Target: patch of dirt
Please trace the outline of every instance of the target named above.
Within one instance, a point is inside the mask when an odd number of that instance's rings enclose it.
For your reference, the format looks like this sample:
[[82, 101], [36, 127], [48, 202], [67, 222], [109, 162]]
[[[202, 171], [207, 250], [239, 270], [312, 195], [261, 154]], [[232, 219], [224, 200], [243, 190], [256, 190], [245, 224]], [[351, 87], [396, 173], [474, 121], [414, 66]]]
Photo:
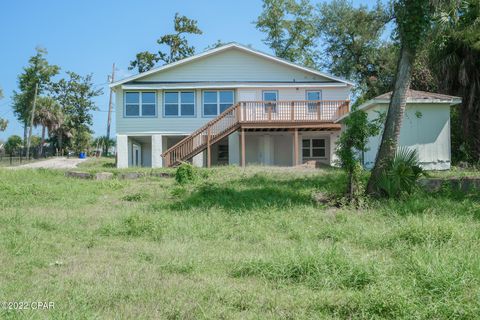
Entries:
[[56, 157], [58, 158], [53, 158], [27, 164], [14, 167], [10, 167], [13, 169], [30, 169], [35, 168], [56, 169], [69, 169], [76, 168], [78, 164], [87, 160], [87, 159], [72, 158], [60, 157]]

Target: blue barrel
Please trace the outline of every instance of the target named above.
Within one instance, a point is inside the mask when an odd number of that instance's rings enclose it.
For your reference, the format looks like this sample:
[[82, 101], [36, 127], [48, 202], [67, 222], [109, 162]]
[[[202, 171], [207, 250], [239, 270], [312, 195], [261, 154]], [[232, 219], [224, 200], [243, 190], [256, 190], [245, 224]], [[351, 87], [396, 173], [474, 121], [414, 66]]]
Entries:
[[80, 152], [79, 155], [80, 160], [81, 159], [85, 159], [86, 157], [86, 156], [85, 152]]

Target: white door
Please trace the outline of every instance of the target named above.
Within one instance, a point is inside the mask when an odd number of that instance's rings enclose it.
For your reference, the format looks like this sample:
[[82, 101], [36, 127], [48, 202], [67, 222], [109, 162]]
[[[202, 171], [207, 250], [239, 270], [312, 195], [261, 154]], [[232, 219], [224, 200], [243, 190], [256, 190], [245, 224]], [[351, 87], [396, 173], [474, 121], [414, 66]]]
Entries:
[[139, 145], [135, 144], [133, 144], [132, 149], [132, 154], [133, 152], [132, 159], [132, 164], [134, 167], [142, 165], [141, 164], [141, 148]]

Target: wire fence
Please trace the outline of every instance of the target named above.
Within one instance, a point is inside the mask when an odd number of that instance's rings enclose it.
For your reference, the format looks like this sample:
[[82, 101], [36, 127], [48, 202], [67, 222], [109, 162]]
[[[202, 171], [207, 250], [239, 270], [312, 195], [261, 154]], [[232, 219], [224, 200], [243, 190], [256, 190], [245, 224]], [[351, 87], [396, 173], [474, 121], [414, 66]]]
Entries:
[[44, 148], [40, 154], [39, 148], [30, 148], [30, 152], [28, 158], [26, 155], [26, 151], [24, 148], [13, 151], [12, 153], [0, 152], [0, 167], [17, 166], [30, 163], [48, 158], [56, 155], [53, 149], [48, 148]]

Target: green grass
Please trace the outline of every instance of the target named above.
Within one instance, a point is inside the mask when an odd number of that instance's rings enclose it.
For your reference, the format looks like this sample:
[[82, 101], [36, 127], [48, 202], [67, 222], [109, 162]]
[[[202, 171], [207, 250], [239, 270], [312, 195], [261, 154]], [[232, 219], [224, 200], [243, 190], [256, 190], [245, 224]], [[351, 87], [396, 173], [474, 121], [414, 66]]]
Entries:
[[[379, 201], [362, 210], [330, 208], [314, 204], [311, 193], [343, 190], [344, 174], [335, 170], [299, 170], [253, 167], [244, 169], [224, 167], [200, 171], [201, 178], [193, 185], [180, 187], [172, 179], [147, 176], [138, 180], [119, 180], [101, 181], [66, 178], [60, 170], [0, 170], [0, 301], [55, 301], [54, 310], [0, 310], [1, 319], [109, 319], [118, 318], [149, 319], [454, 319], [475, 319], [480, 313], [480, 195], [463, 194], [447, 190], [431, 195], [418, 192], [408, 199]], [[119, 171], [104, 165], [111, 162], [100, 159], [97, 163], [85, 162], [83, 168], [88, 171]]]

